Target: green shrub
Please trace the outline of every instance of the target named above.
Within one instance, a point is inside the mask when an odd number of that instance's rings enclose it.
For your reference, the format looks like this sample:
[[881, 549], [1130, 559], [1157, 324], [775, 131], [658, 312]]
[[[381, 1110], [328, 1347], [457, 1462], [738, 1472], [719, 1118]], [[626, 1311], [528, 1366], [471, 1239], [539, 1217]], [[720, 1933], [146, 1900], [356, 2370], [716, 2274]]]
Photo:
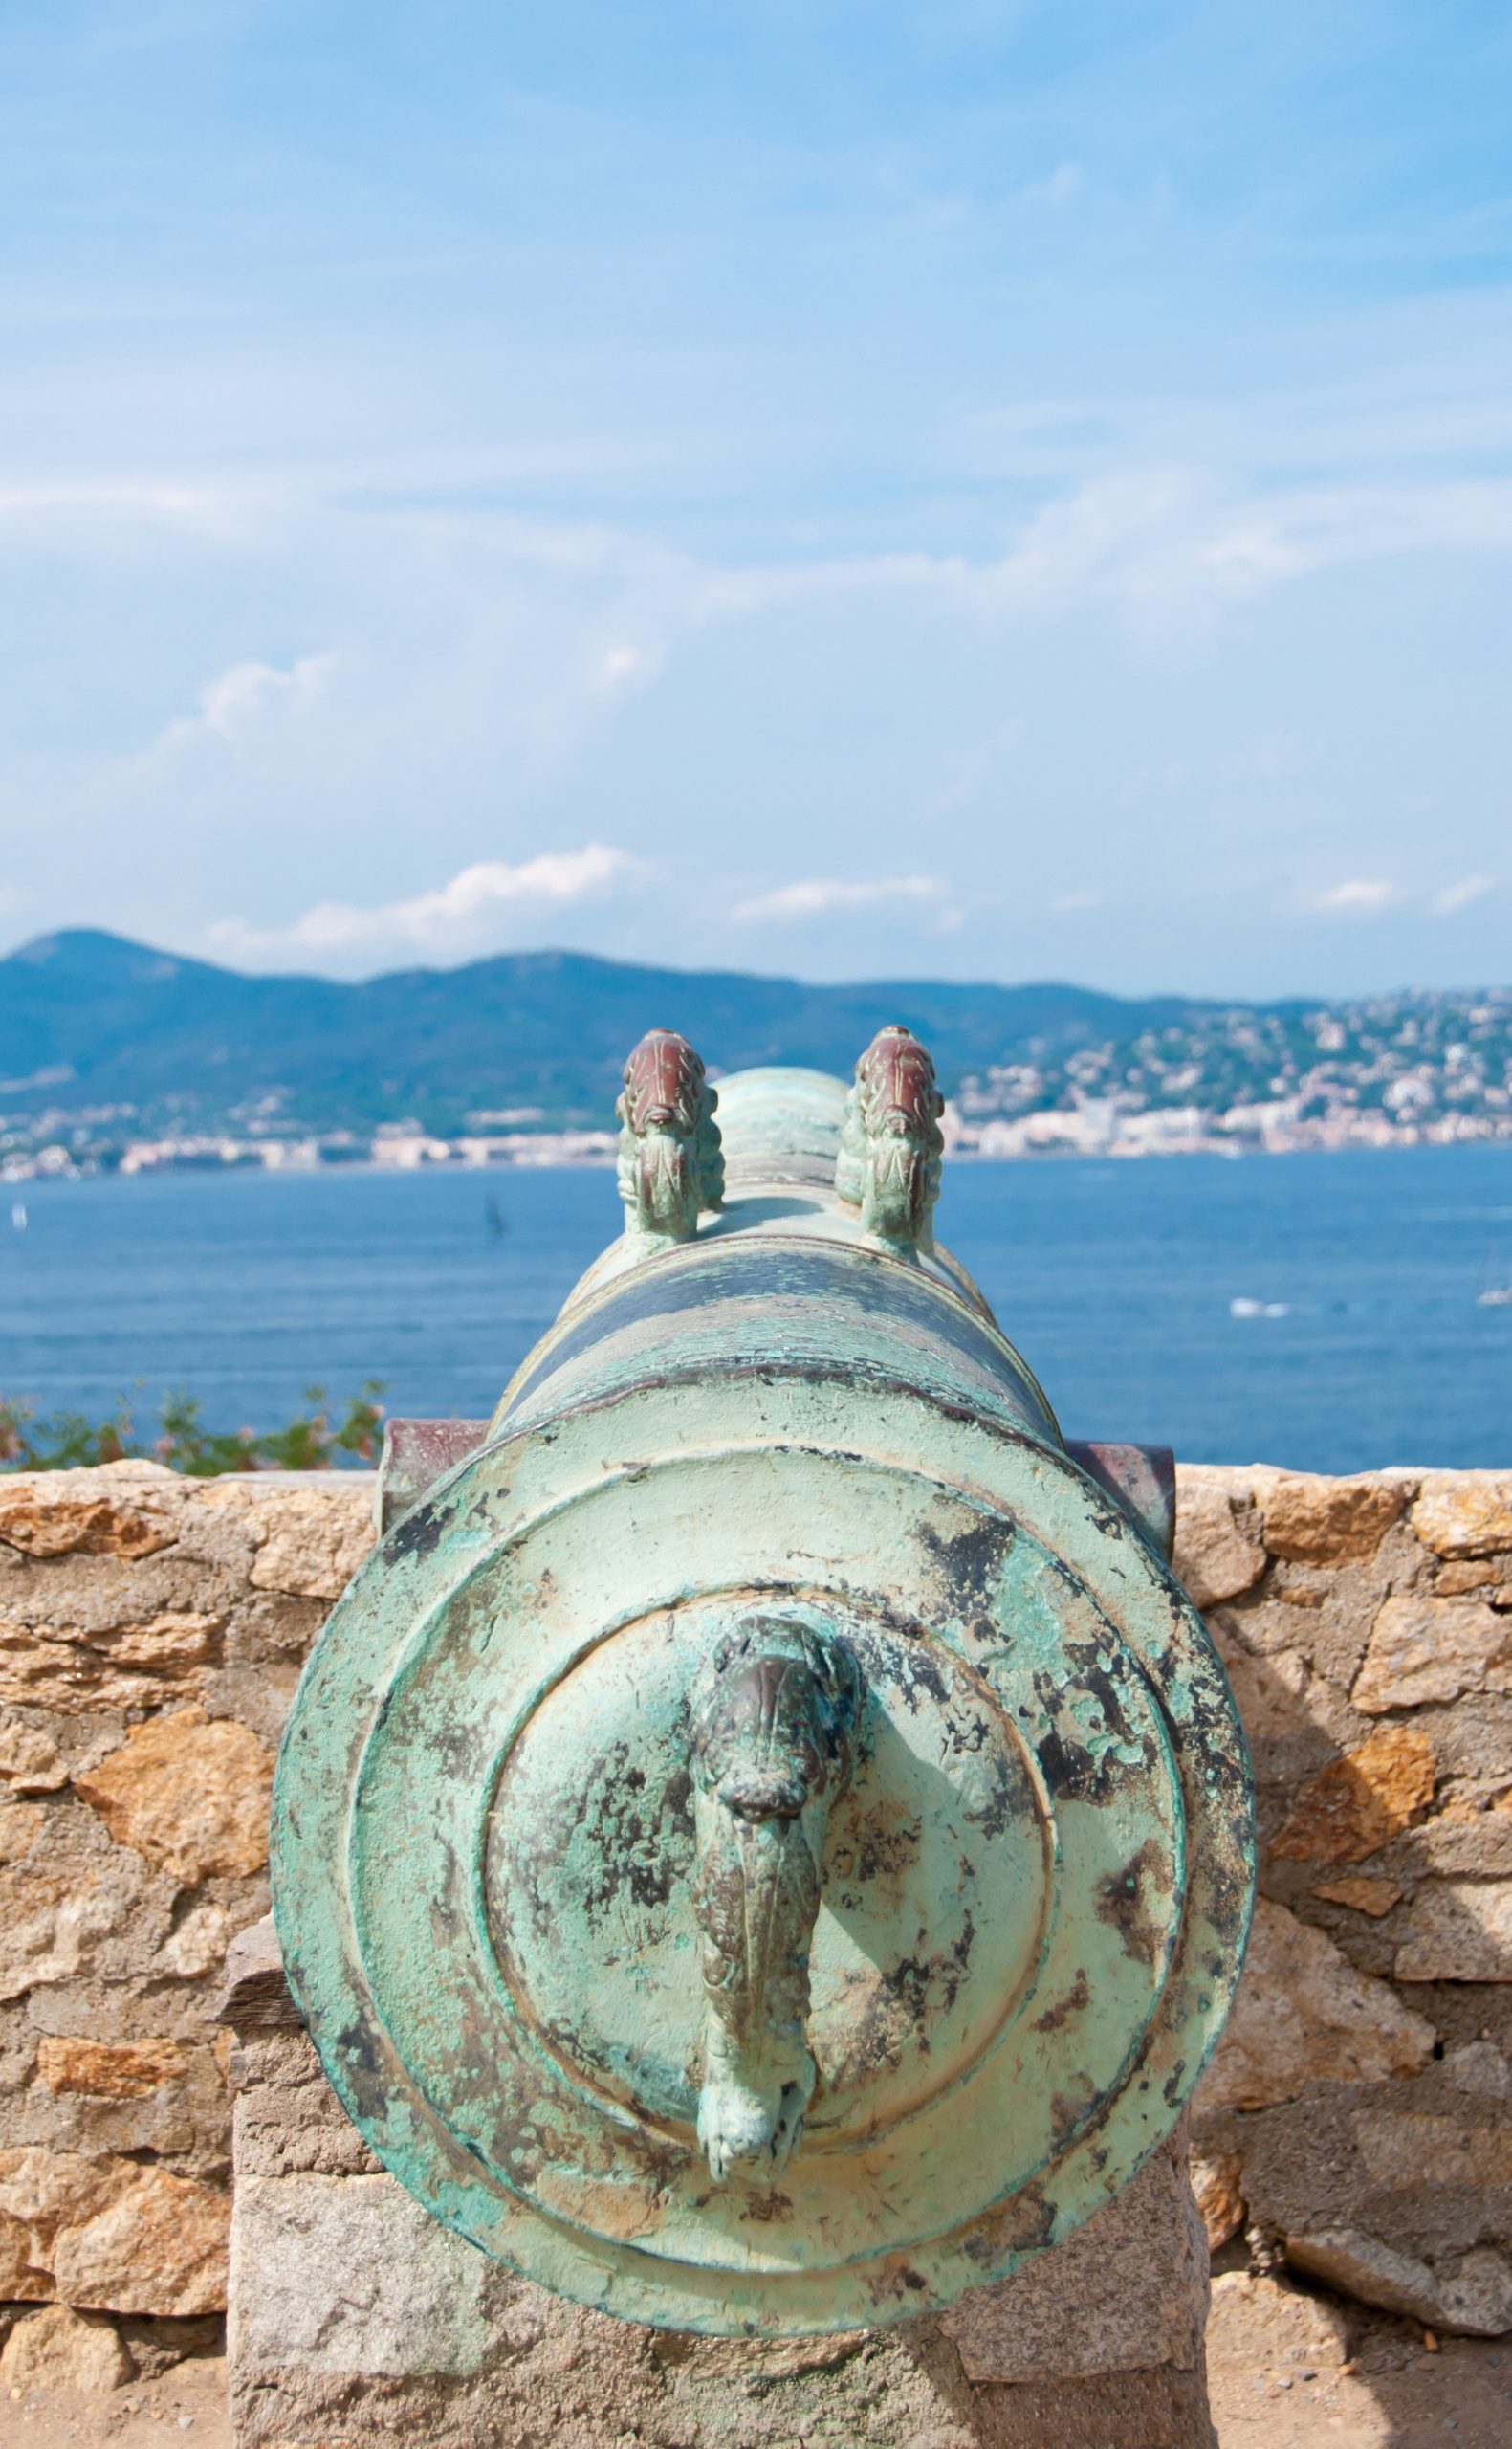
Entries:
[[335, 1425], [320, 1385], [306, 1388], [306, 1409], [281, 1429], [261, 1432], [246, 1427], [225, 1432], [206, 1428], [199, 1400], [182, 1392], [165, 1397], [158, 1411], [158, 1435], [142, 1443], [124, 1397], [112, 1417], [96, 1424], [85, 1414], [64, 1411], [40, 1419], [29, 1403], [0, 1398], [0, 1470], [37, 1470], [106, 1464], [131, 1457], [147, 1457], [189, 1476], [209, 1477], [230, 1472], [327, 1469], [348, 1461], [373, 1461], [380, 1444], [383, 1412], [376, 1399], [383, 1390], [382, 1381], [368, 1380]]

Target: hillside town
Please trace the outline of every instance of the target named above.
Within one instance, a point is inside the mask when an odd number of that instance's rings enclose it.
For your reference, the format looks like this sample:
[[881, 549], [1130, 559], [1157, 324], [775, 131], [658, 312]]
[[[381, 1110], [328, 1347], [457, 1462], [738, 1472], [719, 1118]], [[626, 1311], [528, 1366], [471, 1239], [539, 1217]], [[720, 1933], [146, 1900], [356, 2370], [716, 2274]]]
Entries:
[[[1413, 1145], [1512, 1139], [1512, 991], [1476, 995], [1399, 994], [1328, 1005], [1184, 1006], [1181, 1021], [1135, 1036], [1050, 1051], [1033, 1042], [952, 1084], [943, 1125], [953, 1156], [997, 1159], [1060, 1156], [1139, 1157]], [[464, 1133], [440, 1136], [414, 1117], [398, 1116], [370, 1130], [312, 1130], [284, 1120], [275, 1091], [209, 1128], [138, 1131], [132, 1106], [55, 1106], [36, 1114], [0, 1114], [0, 1181], [246, 1166], [290, 1171], [356, 1163], [387, 1169], [610, 1164], [617, 1144], [611, 1128], [551, 1128], [544, 1109], [526, 1106], [472, 1114]]]
[[1059, 1063], [1016, 1060], [962, 1081], [953, 1102], [955, 1154], [998, 1158], [1059, 1154], [1120, 1156], [1393, 1146], [1512, 1138], [1512, 994], [1394, 995], [1348, 1004], [1197, 1010], [1182, 1025], [1071, 1053]]

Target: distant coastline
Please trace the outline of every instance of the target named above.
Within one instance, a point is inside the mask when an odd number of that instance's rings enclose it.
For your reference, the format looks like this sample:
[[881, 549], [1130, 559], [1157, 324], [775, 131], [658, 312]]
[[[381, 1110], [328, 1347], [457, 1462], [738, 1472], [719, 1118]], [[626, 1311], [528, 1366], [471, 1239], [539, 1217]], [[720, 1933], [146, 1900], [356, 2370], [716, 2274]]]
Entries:
[[[1095, 1157], [1120, 1160], [1188, 1156], [1285, 1155], [1307, 1151], [1512, 1143], [1512, 1114], [1460, 1113], [1425, 1119], [1400, 1118], [1376, 1107], [1301, 1116], [1285, 1102], [1216, 1114], [1188, 1107], [1121, 1110], [1103, 1100], [1078, 1107], [1037, 1111], [1017, 1116], [966, 1117], [952, 1104], [944, 1116], [947, 1153], [954, 1160], [1016, 1161]], [[395, 1173], [443, 1168], [483, 1171], [524, 1168], [613, 1166], [618, 1141], [612, 1130], [572, 1130], [437, 1136], [402, 1124], [380, 1127], [370, 1139], [355, 1134], [296, 1137], [200, 1135], [128, 1141], [106, 1150], [71, 1147], [61, 1141], [0, 1156], [0, 1182], [16, 1186], [37, 1180], [213, 1171], [310, 1172], [330, 1168]]]
[[947, 1098], [948, 1143], [957, 1158], [1132, 1157], [1440, 1145], [1512, 1140], [1512, 988], [1409, 992], [1259, 1005], [1168, 996], [1130, 1000], [1054, 981], [1011, 985], [918, 980], [831, 985], [747, 975], [654, 969], [565, 952], [495, 956], [457, 970], [411, 970], [355, 983], [295, 976], [247, 976], [93, 931], [70, 931], [25, 945], [0, 962], [6, 1038], [0, 1085], [0, 1181], [243, 1166], [305, 1171], [330, 1166], [508, 1168], [610, 1163], [614, 1110], [626, 1052], [646, 1026], [678, 1026], [701, 1051], [713, 1078], [752, 1066], [798, 1063], [845, 1076], [878, 1026], [902, 1020], [931, 1048]]

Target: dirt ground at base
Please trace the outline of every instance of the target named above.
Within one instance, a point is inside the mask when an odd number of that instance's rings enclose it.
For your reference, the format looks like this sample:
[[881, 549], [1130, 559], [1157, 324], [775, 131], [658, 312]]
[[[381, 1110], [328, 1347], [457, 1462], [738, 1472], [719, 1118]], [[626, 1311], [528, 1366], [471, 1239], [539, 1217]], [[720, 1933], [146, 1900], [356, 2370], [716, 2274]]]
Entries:
[[148, 2449], [182, 2440], [190, 2449], [230, 2449], [224, 2358], [207, 2357], [181, 2362], [152, 2383], [136, 2382], [102, 2395], [29, 2393], [23, 2399], [0, 2401], [0, 2449]]
[[1221, 2449], [1508, 2449], [1512, 2441], [1512, 2349], [1481, 2341], [1445, 2340], [1435, 2355], [1422, 2350], [1416, 2334], [1362, 2349], [1356, 2370], [1321, 2371], [1312, 2378], [1210, 2355], [1210, 2399]]
[[[1512, 2449], [1512, 2342], [1445, 2339], [1431, 2352], [1416, 2326], [1366, 2315], [1288, 2289], [1284, 2302], [1238, 2306], [1217, 2294], [1209, 2342], [1211, 2402], [1221, 2449]], [[99, 2397], [33, 2394], [20, 2402], [0, 2402], [0, 2449], [161, 2449], [168, 2441], [184, 2441], [188, 2449], [230, 2449], [222, 2358], [199, 2358], [180, 2364], [152, 2384], [136, 2383]], [[1309, 2312], [1322, 2306], [1332, 2327], [1287, 2317]]]

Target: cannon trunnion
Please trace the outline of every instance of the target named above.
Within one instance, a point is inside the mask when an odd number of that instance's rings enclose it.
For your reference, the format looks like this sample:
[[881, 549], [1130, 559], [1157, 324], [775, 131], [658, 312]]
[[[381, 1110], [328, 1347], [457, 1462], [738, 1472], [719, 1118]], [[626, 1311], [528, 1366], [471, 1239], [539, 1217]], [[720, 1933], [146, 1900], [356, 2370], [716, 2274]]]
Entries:
[[1170, 1471], [1139, 1449], [1066, 1448], [1043, 1394], [931, 1225], [940, 1165], [939, 1101], [924, 1049], [898, 1028], [873, 1041], [850, 1088], [815, 1072], [750, 1071], [712, 1087], [682, 1039], [653, 1031], [627, 1065], [620, 1177], [627, 1223], [510, 1385], [483, 1443], [407, 1507], [339, 1604], [306, 1670], [281, 1754], [274, 1805], [274, 1900], [290, 1982], [333, 2084], [380, 2157], [436, 2217], [557, 2291], [636, 2322], [726, 2334], [873, 2326], [941, 2306], [1061, 2240], [1127, 2181], [1172, 2128], [1221, 2028], [1242, 1956], [1254, 1871], [1244, 1749], [1220, 1665], [1169, 1566]]

